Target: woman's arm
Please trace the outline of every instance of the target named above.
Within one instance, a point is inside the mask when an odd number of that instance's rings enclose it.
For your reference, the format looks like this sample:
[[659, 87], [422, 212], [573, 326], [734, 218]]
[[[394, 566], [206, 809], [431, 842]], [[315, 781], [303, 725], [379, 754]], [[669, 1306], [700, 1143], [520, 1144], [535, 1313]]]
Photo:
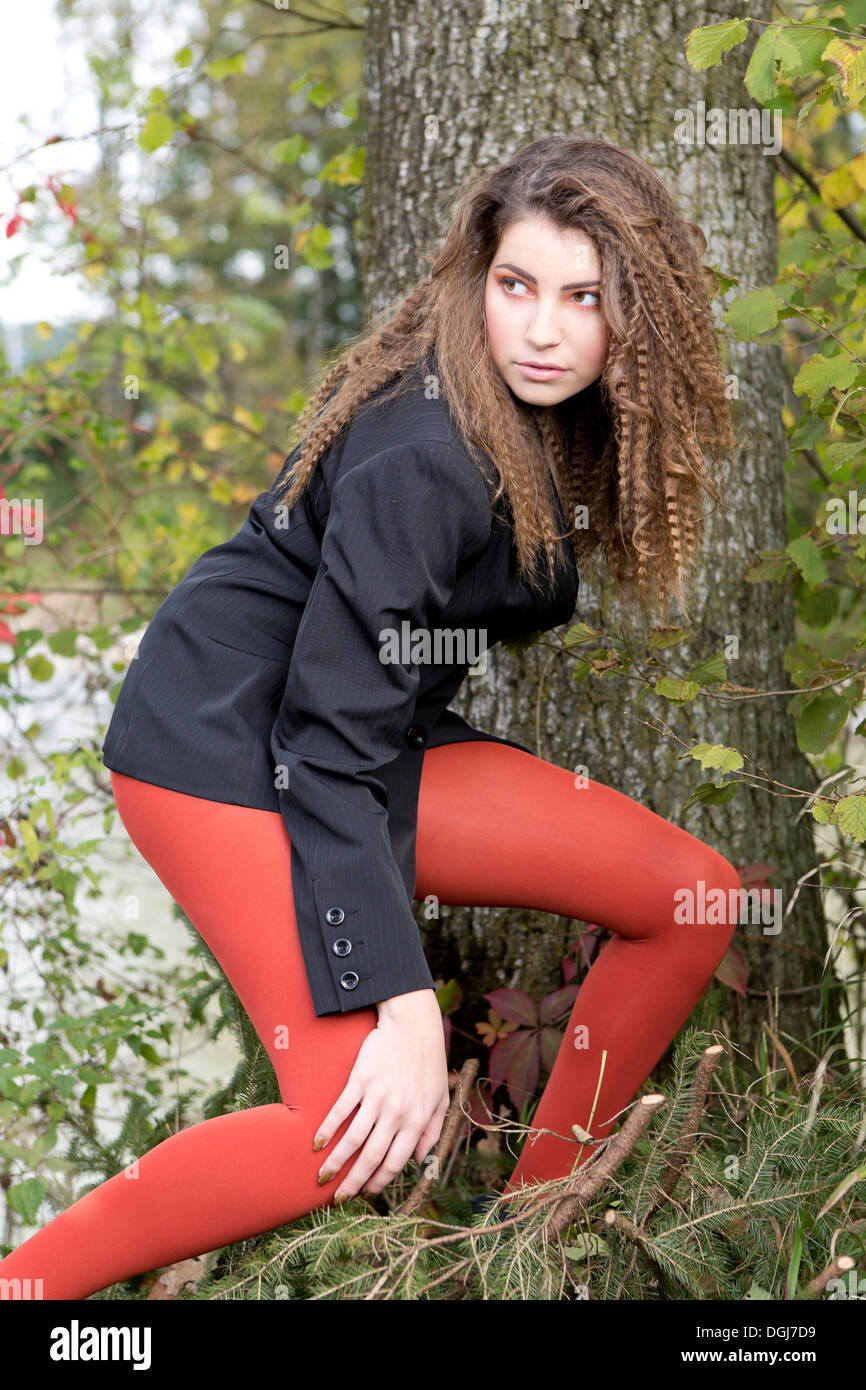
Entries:
[[418, 666], [382, 659], [385, 630], [427, 631], [439, 625], [464, 564], [486, 546], [492, 523], [486, 486], [468, 455], [441, 441], [414, 441], [392, 446], [347, 469], [333, 487], [319, 565], [297, 633], [285, 693], [271, 735], [280, 808], [290, 836], [298, 927], [316, 1016], [377, 1004], [380, 1023], [364, 1042], [346, 1088], [318, 1130], [326, 1144], [356, 1106], [359, 1113], [320, 1171], [334, 1173], [364, 1143], [363, 1151], [342, 1188], [354, 1196], [366, 1180], [376, 1192], [402, 1167], [413, 1150], [423, 1156], [438, 1136], [448, 1097], [442, 1021], [407, 888], [391, 848], [386, 791], [374, 773], [404, 751], [406, 730], [412, 725], [419, 684]]

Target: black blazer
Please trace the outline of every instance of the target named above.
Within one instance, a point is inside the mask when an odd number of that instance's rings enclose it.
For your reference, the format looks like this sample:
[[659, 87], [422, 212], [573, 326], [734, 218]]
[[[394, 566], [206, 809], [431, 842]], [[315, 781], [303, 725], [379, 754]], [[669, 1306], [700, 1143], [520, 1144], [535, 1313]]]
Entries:
[[[555, 586], [541, 598], [518, 579], [510, 511], [502, 496], [491, 510], [492, 487], [466, 450], [444, 401], [429, 396], [429, 358], [413, 368], [411, 389], [391, 402], [371, 397], [325, 454], [306, 493], [290, 511], [274, 504], [295, 448], [271, 489], [257, 497], [237, 534], [203, 553], [156, 610], [127, 671], [104, 739], [103, 763], [120, 773], [200, 797], [280, 812], [290, 837], [293, 901], [315, 1015], [349, 1011], [434, 984], [413, 913], [418, 792], [425, 748], [472, 738], [525, 746], [475, 729], [447, 706], [480, 654], [499, 642], [554, 628], [573, 615], [579, 582], [569, 544]], [[550, 491], [562, 530], [563, 513], [551, 482]]]

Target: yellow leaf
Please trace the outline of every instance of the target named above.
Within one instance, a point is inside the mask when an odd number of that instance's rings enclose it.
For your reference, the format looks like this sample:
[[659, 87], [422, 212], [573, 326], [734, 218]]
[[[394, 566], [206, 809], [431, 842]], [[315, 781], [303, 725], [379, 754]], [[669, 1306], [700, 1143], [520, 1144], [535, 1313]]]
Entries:
[[235, 405], [232, 414], [234, 420], [252, 430], [257, 430], [258, 426], [255, 418], [251, 411], [242, 405]]
[[53, 330], [49, 323], [43, 320], [38, 322], [36, 325], [36, 332], [41, 339], [45, 340], [51, 337], [53, 333]]
[[860, 195], [860, 187], [845, 164], [819, 181], [819, 190], [821, 199], [828, 207], [836, 209], [844, 207], [857, 201]]
[[202, 515], [201, 510], [197, 504], [193, 503], [178, 503], [178, 510], [179, 519], [187, 525], [191, 525], [196, 522], [202, 520]]
[[210, 451], [215, 451], [221, 448], [224, 441], [225, 429], [223, 425], [219, 424], [214, 424], [207, 427], [203, 432], [202, 439], [203, 447]]
[[195, 460], [189, 466], [190, 476], [196, 481], [205, 481], [209, 475], [207, 470]]
[[84, 267], [84, 274], [89, 280], [93, 280], [97, 278], [105, 272], [105, 262], [98, 261]]
[[229, 351], [233, 361], [238, 363], [244, 361], [248, 355], [246, 347], [242, 343], [237, 340], [231, 340], [229, 343]]
[[253, 501], [259, 494], [260, 489], [251, 485], [243, 484], [235, 487], [232, 492], [232, 496], [234, 501], [241, 504]]
[[862, 190], [866, 190], [866, 153], [861, 153], [848, 163], [848, 167], [852, 175]]
[[229, 482], [224, 478], [217, 478], [210, 487], [210, 495], [214, 500], [228, 504], [232, 502], [232, 491]]
[[183, 459], [175, 458], [165, 467], [165, 475], [168, 481], [173, 482], [177, 482], [183, 474], [185, 470], [185, 465]]

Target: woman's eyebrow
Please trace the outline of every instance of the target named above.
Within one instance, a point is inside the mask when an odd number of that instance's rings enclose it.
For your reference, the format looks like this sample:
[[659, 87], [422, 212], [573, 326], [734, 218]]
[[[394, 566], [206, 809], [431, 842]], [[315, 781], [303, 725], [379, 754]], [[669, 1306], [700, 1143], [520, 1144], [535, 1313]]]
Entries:
[[[502, 268], [510, 270], [533, 285], [537, 284], [536, 278], [515, 266], [507, 263], [498, 263], [494, 268], [498, 269]], [[561, 290], [589, 289], [600, 284], [600, 280], [598, 278], [585, 282], [575, 282], [561, 286]]]

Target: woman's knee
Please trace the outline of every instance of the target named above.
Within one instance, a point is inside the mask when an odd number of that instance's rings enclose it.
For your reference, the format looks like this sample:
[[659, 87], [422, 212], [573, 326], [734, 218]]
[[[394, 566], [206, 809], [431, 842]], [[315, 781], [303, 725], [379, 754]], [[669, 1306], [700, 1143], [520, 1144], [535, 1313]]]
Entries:
[[687, 867], [672, 875], [668, 890], [671, 904], [671, 933], [678, 946], [694, 957], [711, 973], [722, 960], [734, 935], [739, 916], [741, 884], [739, 872], [723, 855], [705, 843], [695, 839], [695, 847]]

